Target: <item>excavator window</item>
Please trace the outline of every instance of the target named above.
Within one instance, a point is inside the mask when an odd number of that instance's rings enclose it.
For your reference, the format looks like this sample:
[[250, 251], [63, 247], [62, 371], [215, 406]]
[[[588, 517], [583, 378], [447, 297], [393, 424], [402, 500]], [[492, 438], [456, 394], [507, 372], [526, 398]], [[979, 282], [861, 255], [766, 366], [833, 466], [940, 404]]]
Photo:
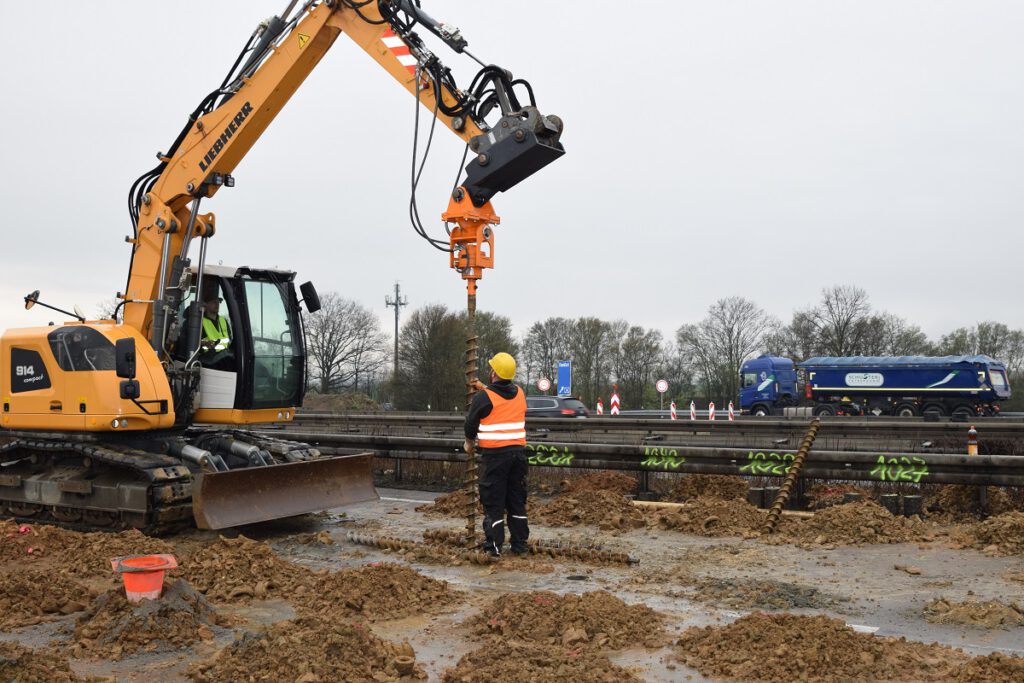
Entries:
[[303, 347], [300, 337], [295, 306], [290, 305], [291, 289], [284, 283], [254, 280], [246, 280], [244, 284], [245, 296], [252, 339], [252, 352], [254, 364], [253, 407], [274, 407], [288, 404], [299, 396], [303, 379]]
[[96, 330], [82, 326], [66, 326], [54, 330], [47, 335], [51, 350], [60, 368], [66, 372], [87, 371], [110, 371], [115, 370], [116, 357], [114, 344]]

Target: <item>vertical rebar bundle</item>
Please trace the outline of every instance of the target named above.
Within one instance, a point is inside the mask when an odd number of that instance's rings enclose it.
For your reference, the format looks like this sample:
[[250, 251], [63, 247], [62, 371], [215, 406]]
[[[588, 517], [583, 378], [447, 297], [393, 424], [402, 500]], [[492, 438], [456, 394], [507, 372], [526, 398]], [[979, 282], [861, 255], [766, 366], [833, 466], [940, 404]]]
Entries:
[[764, 524], [762, 528], [762, 533], [773, 533], [781, 516], [782, 511], [799, 476], [803, 465], [812, 446], [821, 423], [819, 418], [815, 418], [811, 423], [801, 443], [798, 451], [789, 469], [777, 495], [769, 510]]
[[[468, 414], [475, 393], [478, 369], [477, 340], [475, 329], [476, 294], [471, 291], [467, 297], [467, 334], [465, 368], [466, 388], [466, 410]], [[478, 492], [478, 478], [475, 453], [467, 453], [467, 460], [464, 486], [466, 491], [466, 546], [470, 548], [476, 546], [476, 511]]]

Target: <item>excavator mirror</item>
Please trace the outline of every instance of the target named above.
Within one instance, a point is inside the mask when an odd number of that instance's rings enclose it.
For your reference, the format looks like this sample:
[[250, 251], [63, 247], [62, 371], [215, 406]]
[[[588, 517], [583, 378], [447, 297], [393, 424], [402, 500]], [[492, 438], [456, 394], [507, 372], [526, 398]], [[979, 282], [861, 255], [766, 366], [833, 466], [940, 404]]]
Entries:
[[130, 379], [134, 379], [136, 375], [136, 347], [134, 338], [125, 338], [116, 340], [115, 349], [115, 363], [116, 375], [121, 378]]
[[38, 300], [40, 294], [40, 290], [36, 290], [24, 297], [25, 309], [28, 310], [32, 308]]
[[308, 312], [313, 313], [319, 311], [322, 307], [318, 294], [312, 282], [308, 281], [300, 285], [300, 290], [303, 298], [303, 302]]

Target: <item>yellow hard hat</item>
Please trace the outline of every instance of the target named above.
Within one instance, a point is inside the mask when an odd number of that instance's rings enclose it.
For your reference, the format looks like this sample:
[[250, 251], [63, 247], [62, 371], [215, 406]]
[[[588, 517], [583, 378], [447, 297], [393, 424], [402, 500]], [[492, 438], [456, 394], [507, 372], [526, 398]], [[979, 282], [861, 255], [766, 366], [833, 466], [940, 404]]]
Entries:
[[514, 378], [516, 371], [516, 364], [515, 360], [510, 354], [503, 352], [499, 352], [489, 360], [489, 364], [497, 376], [503, 379], [510, 380]]

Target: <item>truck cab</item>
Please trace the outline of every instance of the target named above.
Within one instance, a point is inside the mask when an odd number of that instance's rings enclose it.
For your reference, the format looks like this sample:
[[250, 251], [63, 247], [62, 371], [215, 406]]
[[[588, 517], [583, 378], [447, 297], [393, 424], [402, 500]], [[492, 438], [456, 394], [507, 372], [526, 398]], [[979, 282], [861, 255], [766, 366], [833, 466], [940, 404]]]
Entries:
[[745, 361], [740, 370], [740, 390], [739, 394], [741, 414], [764, 416], [774, 414], [776, 408], [795, 404], [798, 398], [797, 387], [797, 373], [793, 361], [787, 358], [763, 355], [755, 359]]

